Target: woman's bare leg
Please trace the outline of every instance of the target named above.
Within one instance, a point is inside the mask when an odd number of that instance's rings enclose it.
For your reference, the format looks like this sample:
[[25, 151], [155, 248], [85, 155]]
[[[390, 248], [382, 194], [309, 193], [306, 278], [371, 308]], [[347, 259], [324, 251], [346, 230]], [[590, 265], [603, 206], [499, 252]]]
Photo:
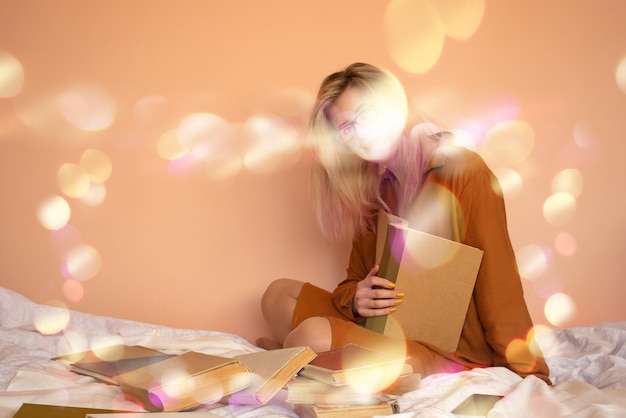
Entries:
[[332, 329], [329, 320], [324, 317], [312, 317], [305, 320], [301, 323], [284, 339], [284, 347], [309, 346], [314, 352], [320, 352], [330, 350], [332, 343]]
[[271, 283], [266, 290], [261, 301], [261, 306], [264, 317], [270, 328], [274, 341], [266, 338], [259, 338], [256, 344], [266, 349], [273, 348], [278, 348], [283, 345], [286, 337], [291, 331], [293, 313], [302, 287], [304, 283], [296, 280], [288, 279], [278, 279]]

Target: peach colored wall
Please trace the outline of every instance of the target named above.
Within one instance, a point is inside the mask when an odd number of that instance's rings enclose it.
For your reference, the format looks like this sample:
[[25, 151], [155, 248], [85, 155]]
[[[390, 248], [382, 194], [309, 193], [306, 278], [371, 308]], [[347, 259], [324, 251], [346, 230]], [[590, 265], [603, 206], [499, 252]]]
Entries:
[[[393, 70], [405, 84], [412, 104], [443, 122], [486, 158], [505, 186], [511, 236], [523, 274], [527, 300], [535, 323], [570, 326], [625, 319], [626, 203], [624, 192], [626, 137], [626, 5], [622, 1], [510, 0], [364, 1], [360, 0], [270, 1], [58, 0], [53, 2], [0, 0], [0, 284], [42, 303], [61, 303], [72, 309], [178, 327], [235, 332], [251, 340], [267, 332], [257, 302], [269, 281], [284, 276], [311, 281], [329, 289], [343, 277], [349, 244], [326, 242], [315, 228], [307, 194], [308, 153], [301, 146], [313, 95], [322, 76], [354, 60], [367, 61]], [[41, 207], [53, 196], [66, 205], [60, 212]], [[43, 227], [41, 214], [51, 214], [56, 226]], [[85, 187], [102, 197], [86, 204]], [[227, 121], [217, 129], [208, 113]], [[88, 156], [101, 157], [95, 169]]]

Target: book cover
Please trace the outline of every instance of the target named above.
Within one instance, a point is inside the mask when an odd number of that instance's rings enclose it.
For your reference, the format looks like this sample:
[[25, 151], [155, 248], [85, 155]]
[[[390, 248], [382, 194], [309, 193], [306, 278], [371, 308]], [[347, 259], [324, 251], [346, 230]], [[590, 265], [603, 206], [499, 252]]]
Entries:
[[336, 386], [350, 384], [354, 386], [361, 387], [363, 391], [373, 392], [392, 383], [401, 375], [410, 374], [413, 370], [410, 364], [406, 363], [407, 357], [403, 355], [393, 355], [389, 353], [384, 353], [354, 344], [349, 344], [342, 348], [319, 353], [316, 358], [302, 368], [299, 374], [303, 376]]
[[138, 345], [132, 346], [118, 344], [95, 348], [85, 351], [72, 353], [64, 355], [53, 357], [52, 360], [64, 360], [73, 363], [90, 363], [100, 361], [116, 361], [122, 359], [140, 358], [143, 357], [160, 356], [166, 354], [157, 350]]
[[217, 402], [225, 396], [247, 387], [250, 382], [250, 373], [247, 367], [239, 360], [194, 352], [187, 352], [150, 365], [116, 376], [115, 380], [125, 393], [136, 396], [148, 411], [176, 411], [185, 410], [199, 405]]
[[235, 358], [245, 364], [250, 371], [251, 382], [248, 387], [231, 395], [227, 399], [229, 403], [241, 404], [264, 405], [276, 395], [303, 367], [317, 356], [309, 347], [296, 347], [251, 353], [235, 356]]
[[55, 357], [54, 360], [75, 361], [68, 366], [74, 372], [91, 376], [107, 383], [118, 385], [124, 392], [150, 411], [180, 411], [205, 403], [215, 403], [225, 396], [247, 387], [250, 382], [250, 371], [240, 360], [193, 352], [188, 352], [178, 355], [164, 353], [141, 346], [114, 345], [84, 352]]
[[176, 356], [141, 346], [112, 345], [87, 351], [55, 357], [52, 360], [62, 360], [71, 362], [69, 369], [77, 373], [90, 376], [107, 383], [116, 384], [115, 377], [118, 375]]
[[44, 417], [49, 418], [85, 418], [85, 416], [91, 413], [97, 413], [101, 414], [108, 413], [117, 413], [121, 414], [127, 411], [110, 410], [108, 409], [81, 407], [77, 407], [54, 405], [42, 404], [24, 403], [19, 409], [13, 417], [16, 418], [40, 418]]
[[428, 343], [453, 353], [457, 347], [483, 254], [481, 250], [450, 240], [412, 229], [384, 213], [380, 213], [378, 238], [385, 237], [383, 248], [380, 252], [380, 266], [378, 275], [396, 283], [396, 288], [404, 293], [403, 302], [393, 314], [366, 318], [365, 327], [386, 335], [397, 338], [404, 338]]

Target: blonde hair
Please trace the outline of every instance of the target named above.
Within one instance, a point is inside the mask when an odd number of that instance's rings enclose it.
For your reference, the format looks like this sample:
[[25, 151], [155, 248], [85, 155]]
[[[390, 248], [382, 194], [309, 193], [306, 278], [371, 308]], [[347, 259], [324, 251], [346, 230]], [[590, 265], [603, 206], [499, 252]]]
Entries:
[[[328, 112], [340, 95], [347, 89], [353, 87], [359, 88], [380, 98], [387, 104], [400, 103], [404, 105], [403, 123], [406, 123], [406, 96], [401, 84], [392, 74], [369, 64], [361, 63], [354, 63], [342, 70], [332, 73], [322, 81], [311, 117], [309, 129], [310, 139], [317, 158], [312, 167], [310, 185], [314, 203], [317, 221], [325, 234], [338, 239], [350, 238], [357, 234], [373, 229], [375, 215], [380, 207], [389, 210], [380, 193], [381, 168], [379, 164], [361, 159], [352, 154], [344, 143], [336, 138], [336, 131], [329, 119]], [[394, 157], [399, 163], [396, 172], [401, 187], [399, 200], [405, 204], [409, 202], [420, 186], [424, 169], [428, 163], [422, 155], [420, 143], [421, 138], [412, 138], [405, 128], [404, 133], [399, 140], [396, 147]], [[402, 108], [398, 107], [397, 111], [402, 113]]]

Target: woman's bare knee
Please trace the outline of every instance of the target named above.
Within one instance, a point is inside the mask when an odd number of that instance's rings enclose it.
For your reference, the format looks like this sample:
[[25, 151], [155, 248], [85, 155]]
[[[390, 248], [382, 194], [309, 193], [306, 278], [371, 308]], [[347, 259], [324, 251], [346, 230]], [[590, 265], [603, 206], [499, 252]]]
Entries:
[[266, 290], [261, 300], [261, 307], [263, 315], [271, 330], [274, 338], [281, 343], [282, 343], [287, 335], [291, 330], [291, 325], [294, 311], [300, 291], [303, 285], [300, 281], [289, 279], [278, 279], [271, 283]]
[[277, 301], [279, 301], [284, 298], [295, 299], [296, 301], [302, 287], [303, 283], [299, 281], [290, 279], [282, 278], [271, 282], [265, 291], [262, 297], [261, 304], [263, 310], [268, 309], [272, 309]]
[[308, 346], [315, 352], [320, 352], [330, 350], [332, 342], [332, 329], [327, 318], [323, 317], [313, 317], [305, 320], [301, 323], [285, 338], [284, 345], [285, 347]]

